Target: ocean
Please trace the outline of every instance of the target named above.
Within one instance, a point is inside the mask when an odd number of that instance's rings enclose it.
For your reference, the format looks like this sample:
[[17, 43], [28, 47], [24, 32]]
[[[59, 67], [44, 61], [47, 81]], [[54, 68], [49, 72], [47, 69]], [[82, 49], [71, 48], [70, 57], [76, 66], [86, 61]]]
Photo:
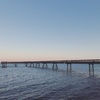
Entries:
[[12, 65], [8, 65], [8, 67], [6, 68], [1, 68], [0, 66], [0, 100], [100, 100], [100, 65], [96, 65], [94, 66], [95, 70], [93, 75], [90, 75], [88, 71], [88, 65], [81, 65], [83, 64], [75, 65], [73, 63], [72, 68], [72, 72], [67, 72], [66, 70], [67, 68], [65, 64], [58, 64], [58, 70], [52, 70], [52, 65], [49, 65], [48, 63], [48, 68], [46, 69], [41, 68], [25, 67], [25, 65], [19, 65], [16, 67], [15, 67]]

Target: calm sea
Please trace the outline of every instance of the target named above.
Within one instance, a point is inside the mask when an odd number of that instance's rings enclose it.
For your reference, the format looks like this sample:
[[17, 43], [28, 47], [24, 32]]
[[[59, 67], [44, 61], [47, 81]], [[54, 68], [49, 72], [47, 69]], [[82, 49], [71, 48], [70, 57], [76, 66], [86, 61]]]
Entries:
[[71, 73], [66, 71], [66, 65], [62, 64], [60, 65], [59, 63], [59, 69], [57, 70], [52, 70], [50, 64], [48, 69], [36, 68], [25, 67], [24, 65], [19, 65], [16, 67], [15, 67], [12, 65], [10, 65], [6, 68], [0, 68], [0, 100], [100, 100], [100, 65], [95, 65], [95, 71], [94, 75], [89, 75], [88, 70], [88, 65], [72, 65], [72, 71]]

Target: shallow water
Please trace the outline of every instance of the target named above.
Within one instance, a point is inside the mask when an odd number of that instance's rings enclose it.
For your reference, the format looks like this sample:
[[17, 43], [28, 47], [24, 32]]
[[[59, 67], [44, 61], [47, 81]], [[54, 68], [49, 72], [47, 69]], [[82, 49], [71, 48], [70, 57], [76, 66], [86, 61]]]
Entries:
[[58, 70], [52, 70], [50, 64], [48, 69], [36, 68], [25, 67], [22, 65], [18, 65], [18, 67], [13, 67], [15, 66], [10, 65], [6, 68], [0, 68], [0, 100], [100, 100], [100, 65], [95, 65], [95, 74], [90, 76], [88, 73], [88, 66], [86, 65], [73, 65], [73, 69], [71, 73], [66, 71], [66, 65], [61, 64], [63, 65], [59, 65], [58, 64], [59, 68]]

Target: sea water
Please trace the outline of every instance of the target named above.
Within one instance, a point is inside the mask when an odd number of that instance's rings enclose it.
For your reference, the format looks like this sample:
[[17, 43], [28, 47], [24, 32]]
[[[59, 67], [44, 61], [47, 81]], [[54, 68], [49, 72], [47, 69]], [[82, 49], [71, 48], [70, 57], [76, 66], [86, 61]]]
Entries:
[[25, 67], [25, 65], [19, 65], [16, 67], [15, 67], [12, 65], [8, 65], [8, 67], [6, 68], [0, 68], [0, 100], [100, 100], [100, 65], [95, 65], [95, 68], [94, 75], [90, 75], [88, 71], [89, 70], [88, 65], [81, 65], [83, 64], [77, 65], [72, 65], [72, 72], [67, 72], [67, 68], [65, 64], [58, 64], [58, 70], [52, 70], [52, 65], [49, 65], [48, 63], [48, 68], [46, 69], [41, 68]]

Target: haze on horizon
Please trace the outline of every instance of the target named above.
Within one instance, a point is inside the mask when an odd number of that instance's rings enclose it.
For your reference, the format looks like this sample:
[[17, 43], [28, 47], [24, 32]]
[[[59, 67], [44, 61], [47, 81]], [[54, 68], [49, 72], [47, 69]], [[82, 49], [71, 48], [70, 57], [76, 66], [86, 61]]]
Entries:
[[85, 59], [83, 58], [89, 59], [93, 58], [98, 59], [100, 58], [100, 0], [0, 0], [0, 61], [10, 61], [41, 60], [46, 60], [67, 59]]

